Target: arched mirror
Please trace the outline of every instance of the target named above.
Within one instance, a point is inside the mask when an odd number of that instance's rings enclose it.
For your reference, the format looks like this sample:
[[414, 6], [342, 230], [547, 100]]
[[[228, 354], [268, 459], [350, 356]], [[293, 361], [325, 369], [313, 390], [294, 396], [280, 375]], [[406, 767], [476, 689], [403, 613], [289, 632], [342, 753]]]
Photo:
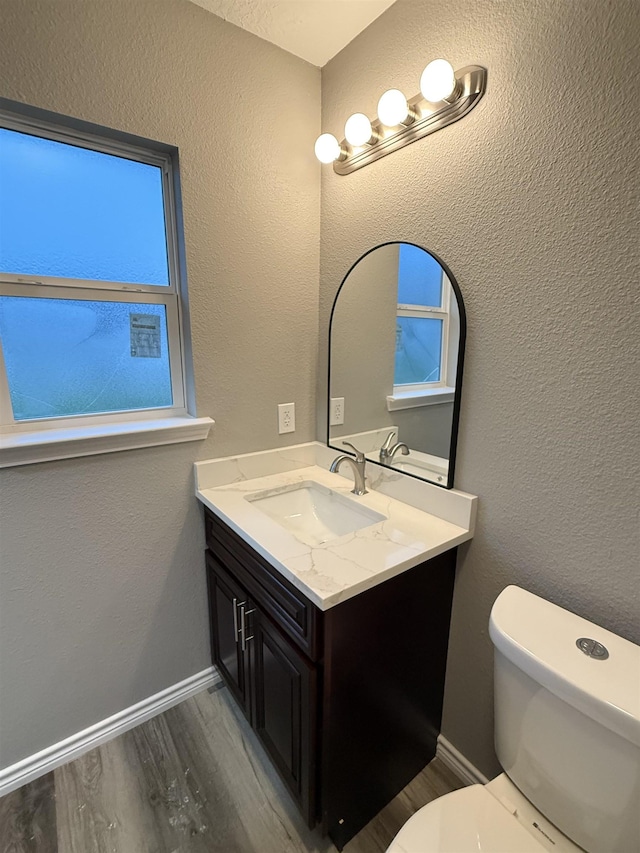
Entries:
[[331, 313], [329, 351], [328, 445], [344, 453], [347, 440], [364, 452], [370, 461], [452, 489], [460, 401], [466, 325], [464, 306], [459, 288], [449, 268], [433, 254], [410, 242], [390, 242], [369, 250], [351, 267], [338, 290]]

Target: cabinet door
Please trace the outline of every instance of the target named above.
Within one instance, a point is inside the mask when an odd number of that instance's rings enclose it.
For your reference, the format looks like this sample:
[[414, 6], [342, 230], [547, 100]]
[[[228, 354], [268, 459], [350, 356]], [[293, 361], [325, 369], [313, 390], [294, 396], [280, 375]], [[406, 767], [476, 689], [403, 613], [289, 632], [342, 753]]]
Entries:
[[257, 611], [251, 615], [253, 662], [254, 728], [289, 789], [298, 803], [309, 825], [314, 826], [316, 818], [315, 772], [317, 684], [316, 667], [284, 638], [266, 616]]
[[455, 551], [451, 550], [330, 608], [325, 614], [322, 750], [322, 792], [323, 825], [339, 851], [410, 782], [435, 755], [441, 720], [450, 616], [455, 570]]
[[246, 714], [250, 714], [249, 701], [249, 654], [243, 652], [239, 640], [240, 605], [247, 602], [246, 592], [208, 553], [207, 560], [212, 652], [213, 661], [227, 685]]

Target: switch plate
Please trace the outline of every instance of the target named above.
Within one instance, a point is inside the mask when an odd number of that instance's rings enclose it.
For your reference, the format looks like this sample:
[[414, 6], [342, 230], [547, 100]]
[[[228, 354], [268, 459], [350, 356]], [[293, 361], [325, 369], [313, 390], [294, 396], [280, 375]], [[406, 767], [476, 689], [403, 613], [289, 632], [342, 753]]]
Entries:
[[292, 403], [278, 404], [278, 430], [279, 434], [290, 433], [295, 431], [295, 403], [291, 402]]
[[330, 426], [335, 426], [344, 424], [344, 398], [331, 398], [330, 404], [331, 408], [330, 415]]

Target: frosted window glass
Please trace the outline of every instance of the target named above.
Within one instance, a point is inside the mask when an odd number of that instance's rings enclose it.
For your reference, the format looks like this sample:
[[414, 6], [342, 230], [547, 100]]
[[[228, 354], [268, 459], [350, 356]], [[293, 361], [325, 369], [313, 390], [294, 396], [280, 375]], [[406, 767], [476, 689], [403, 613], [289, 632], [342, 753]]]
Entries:
[[441, 319], [430, 318], [398, 317], [397, 322], [395, 369], [394, 384], [398, 385], [440, 381], [442, 336], [443, 323]]
[[0, 272], [34, 276], [44, 276], [161, 285], [169, 285], [161, 168], [156, 166], [10, 130], [0, 128]]
[[0, 334], [15, 420], [132, 410], [173, 406], [165, 305], [21, 297], [0, 297]]
[[398, 293], [398, 303], [435, 307], [441, 306], [442, 292], [442, 267], [432, 256], [425, 251], [415, 246], [408, 244], [401, 244], [399, 248]]

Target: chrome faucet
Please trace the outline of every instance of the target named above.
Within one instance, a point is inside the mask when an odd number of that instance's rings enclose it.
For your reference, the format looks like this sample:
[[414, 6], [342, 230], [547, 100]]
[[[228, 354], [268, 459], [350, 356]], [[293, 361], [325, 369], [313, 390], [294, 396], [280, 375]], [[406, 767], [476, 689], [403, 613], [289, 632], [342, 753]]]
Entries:
[[380, 447], [379, 457], [380, 463], [389, 466], [392, 464], [395, 454], [399, 451], [401, 451], [402, 455], [409, 455], [409, 448], [403, 441], [392, 445], [392, 441], [396, 436], [396, 430], [391, 430], [387, 436], [381, 448]]
[[365, 484], [365, 467], [366, 459], [365, 455], [350, 443], [342, 441], [343, 445], [351, 448], [355, 453], [355, 461], [349, 454], [341, 454], [333, 460], [329, 470], [333, 473], [337, 473], [342, 463], [346, 461], [351, 465], [354, 475], [354, 487], [351, 491], [355, 494], [360, 496], [368, 493]]

